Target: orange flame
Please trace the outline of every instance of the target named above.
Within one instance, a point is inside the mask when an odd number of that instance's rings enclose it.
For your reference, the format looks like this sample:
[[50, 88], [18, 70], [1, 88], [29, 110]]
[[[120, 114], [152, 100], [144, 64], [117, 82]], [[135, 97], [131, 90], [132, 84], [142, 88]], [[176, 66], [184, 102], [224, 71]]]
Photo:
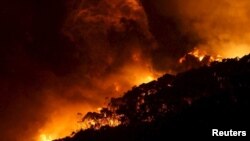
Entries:
[[[201, 63], [206, 56], [210, 57], [209, 58], [209, 62], [207, 63], [210, 63], [214, 61], [216, 61], [221, 62], [223, 58], [221, 55], [213, 55], [209, 54], [204, 50], [196, 48], [194, 48], [194, 50], [188, 53], [187, 54], [192, 56], [196, 58], [197, 58]], [[179, 59], [179, 63], [184, 63], [182, 62], [186, 61], [186, 55], [185, 55]]]
[[44, 134], [41, 134], [40, 137], [40, 141], [52, 141], [52, 137]]
[[193, 55], [195, 57], [199, 59], [199, 61], [202, 61], [206, 55], [207, 54], [203, 51], [196, 48], [193, 50], [193, 51], [188, 53], [189, 55]]
[[[55, 107], [56, 111], [49, 116], [49, 119], [45, 126], [41, 128], [40, 133], [36, 140], [39, 141], [49, 141], [70, 135], [72, 132], [76, 132], [82, 129], [87, 129], [92, 127], [96, 127], [93, 129], [98, 129], [104, 126], [108, 126], [113, 127], [120, 125], [120, 119], [121, 117], [114, 114], [108, 116], [108, 114], [105, 118], [95, 119], [88, 118], [81, 122], [77, 122], [88, 111], [95, 111], [97, 112], [103, 110], [100, 108], [89, 107], [83, 104], [75, 104], [71, 105], [63, 102], [55, 103], [55, 98], [52, 98], [51, 102], [47, 103], [54, 103], [54, 105], [64, 105], [62, 106]], [[156, 73], [151, 69], [150, 65], [145, 65], [140, 61], [133, 64], [125, 65], [119, 72], [110, 76], [105, 78], [104, 82], [98, 82], [100, 81], [95, 82], [97, 87], [100, 87], [106, 94], [106, 96], [112, 96], [109, 89], [112, 88], [114, 93], [113, 96], [117, 96], [122, 94], [133, 86], [138, 85], [152, 81], [157, 78], [162, 74], [160, 73]], [[76, 113], [81, 112], [81, 111], [86, 112], [82, 114], [77, 116], [76, 117]], [[96, 104], [97, 107], [101, 105]], [[103, 95], [103, 101], [105, 100]], [[96, 95], [98, 94], [93, 94]]]

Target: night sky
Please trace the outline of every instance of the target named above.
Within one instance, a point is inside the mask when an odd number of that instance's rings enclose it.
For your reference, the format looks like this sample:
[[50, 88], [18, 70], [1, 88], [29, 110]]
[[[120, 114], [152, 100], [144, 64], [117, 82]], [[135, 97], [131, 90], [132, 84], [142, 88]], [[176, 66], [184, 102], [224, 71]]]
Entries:
[[202, 0], [198, 2], [194, 0], [171, 0], [167, 1], [161, 0], [143, 0], [139, 3], [135, 0], [38, 0], [34, 1], [2, 0], [0, 4], [0, 120], [0, 140], [7, 141], [34, 141], [38, 135], [50, 125], [56, 125], [55, 121], [51, 124], [50, 120], [54, 118], [61, 122], [65, 119], [59, 120], [66, 114], [81, 112], [85, 113], [102, 105], [107, 97], [120, 95], [132, 86], [144, 81], [133, 81], [134, 76], [161, 74], [167, 72], [176, 73], [186, 69], [177, 62], [180, 58], [195, 48], [201, 49], [212, 55], [220, 55], [224, 57], [233, 57], [245, 55], [250, 52], [248, 45], [250, 41], [249, 17], [250, 13], [249, 9], [250, 3], [246, 0], [234, 0], [230, 1], [224, 0]]

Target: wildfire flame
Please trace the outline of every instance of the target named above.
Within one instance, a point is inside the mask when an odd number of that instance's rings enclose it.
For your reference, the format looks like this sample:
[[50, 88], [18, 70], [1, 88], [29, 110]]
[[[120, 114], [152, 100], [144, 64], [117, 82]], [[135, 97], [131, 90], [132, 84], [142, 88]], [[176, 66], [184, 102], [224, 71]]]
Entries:
[[52, 137], [44, 134], [41, 134], [40, 136], [40, 140], [38, 141], [52, 141]]
[[[201, 62], [203, 61], [203, 60], [206, 56], [209, 57], [208, 63], [210, 63], [214, 61], [216, 61], [221, 62], [223, 58], [221, 55], [211, 55], [206, 52], [206, 51], [196, 48], [194, 50], [188, 53], [187, 54], [192, 56], [196, 58]], [[182, 62], [186, 61], [186, 59], [187, 55], [185, 55], [179, 59], [179, 63], [184, 63]]]
[[[131, 57], [132, 63], [125, 64], [118, 72], [112, 76], [108, 76], [104, 82], [97, 82], [98, 87], [100, 87], [104, 90], [111, 86], [115, 96], [121, 94], [133, 86], [152, 81], [162, 75], [164, 73], [155, 72], [152, 68], [149, 60], [144, 60], [143, 56], [140, 51], [135, 51], [131, 53]], [[84, 106], [80, 106], [82, 109], [74, 109], [78, 106], [73, 106], [74, 110], [71, 109], [71, 108], [63, 110], [63, 116], [51, 116], [55, 121], [48, 121], [48, 125], [43, 128], [38, 136], [38, 141], [50, 141], [54, 139], [69, 135], [71, 131], [76, 131], [82, 129], [86, 129], [94, 127], [96, 130], [104, 126], [109, 126], [113, 127], [119, 125], [121, 117], [112, 113], [108, 115], [104, 113], [104, 117], [96, 118], [88, 117], [84, 119], [81, 119], [81, 122], [73, 124], [72, 125], [72, 121], [77, 121], [74, 116], [68, 117], [70, 118], [65, 118], [65, 114], [70, 115], [74, 115], [78, 112], [85, 108]], [[222, 45], [223, 46], [227, 46], [231, 48], [225, 51], [214, 51], [217, 53], [211, 53], [204, 49], [199, 47], [195, 48], [179, 59], [179, 63], [181, 64], [185, 62], [188, 55], [195, 57], [198, 61], [203, 62], [207, 55], [209, 58], [209, 62], [217, 61], [221, 61], [225, 57], [234, 57], [237, 55], [242, 55], [249, 51], [249, 47], [246, 45], [241, 45], [233, 43]], [[95, 8], [83, 9], [76, 12], [77, 14], [73, 16], [74, 22], [77, 18], [80, 22], [87, 23], [91, 23], [90, 26], [94, 23], [102, 23], [106, 24], [111, 27], [115, 25], [118, 29], [122, 30], [120, 23], [120, 17], [122, 17], [123, 12], [116, 8], [122, 4], [111, 1], [115, 3], [111, 8], [113, 9], [107, 12], [109, 16], [97, 15], [93, 14], [89, 11]], [[129, 5], [130, 14], [126, 16], [126, 18], [139, 19], [141, 20], [142, 15], [144, 15], [141, 7], [137, 0], [125, 0], [120, 3], [124, 2]], [[79, 42], [82, 41], [82, 36], [86, 36], [86, 40], [93, 38], [89, 36], [90, 29], [85, 27], [88, 32], [83, 32], [79, 38]], [[107, 61], [109, 65], [114, 62], [114, 58], [109, 56]], [[82, 29], [81, 25], [72, 26], [70, 23], [69, 25], [70, 28]], [[142, 18], [144, 21], [142, 22], [145, 29], [147, 24], [146, 18]], [[101, 112], [103, 109], [99, 108], [97, 111]], [[94, 40], [90, 40], [91, 44], [98, 44], [91, 42]], [[89, 111], [93, 111], [94, 108], [90, 108]], [[70, 38], [76, 38], [71, 35]], [[132, 15], [137, 12], [137, 15]], [[112, 94], [108, 95], [111, 96]]]
[[202, 61], [206, 55], [206, 53], [205, 52], [198, 49], [194, 49], [193, 51], [188, 53], [189, 55], [193, 55], [195, 57], [199, 59], [199, 61]]
[[93, 117], [88, 117], [84, 118], [81, 124], [83, 130], [86, 129], [92, 128], [95, 129], [100, 129], [102, 127], [107, 126], [111, 127], [115, 127], [121, 124], [120, 118], [121, 117], [113, 113], [112, 114], [112, 115], [107, 116], [109, 115], [104, 114], [104, 117], [97, 118]]
[[71, 135], [72, 132], [75, 132], [81, 129], [81, 125], [78, 123], [76, 122], [83, 116], [78, 114], [76, 114], [80, 111], [88, 111], [92, 109], [92, 107], [90, 107], [87, 105], [82, 104], [66, 105], [64, 101], [63, 102], [59, 101], [61, 102], [55, 103], [55, 105], [65, 105], [60, 107], [50, 115], [47, 122], [39, 131], [39, 133], [35, 138], [36, 141], [51, 141], [62, 137]]
[[[38, 137], [37, 141], [50, 141], [62, 137], [70, 135], [72, 132], [76, 132], [80, 130], [84, 130], [90, 128], [98, 129], [104, 126], [108, 126], [113, 127], [117, 126], [121, 124], [120, 119], [121, 117], [113, 113], [111, 114], [104, 114], [104, 117], [96, 118], [89, 117], [82, 119], [84, 113], [80, 114], [76, 117], [76, 113], [83, 111], [94, 111], [99, 113], [104, 109], [100, 108], [95, 108], [97, 110], [93, 110], [94, 108], [90, 108], [86, 110], [86, 105], [73, 105], [71, 106], [65, 105], [54, 114], [51, 115], [51, 121], [48, 121], [44, 128], [41, 129], [40, 135]], [[104, 88], [112, 86], [113, 91], [117, 96], [122, 94], [126, 91], [133, 86], [142, 84], [143, 83], [147, 83], [154, 80], [159, 77], [162, 73], [157, 73], [151, 70], [149, 65], [145, 65], [140, 61], [135, 65], [127, 65], [121, 69], [120, 74], [116, 74], [113, 79], [113, 76], [107, 79], [107, 82], [104, 82], [103, 85], [110, 84], [107, 86], [101, 86]], [[60, 103], [59, 105], [64, 105]], [[102, 84], [97, 84], [100, 85]]]

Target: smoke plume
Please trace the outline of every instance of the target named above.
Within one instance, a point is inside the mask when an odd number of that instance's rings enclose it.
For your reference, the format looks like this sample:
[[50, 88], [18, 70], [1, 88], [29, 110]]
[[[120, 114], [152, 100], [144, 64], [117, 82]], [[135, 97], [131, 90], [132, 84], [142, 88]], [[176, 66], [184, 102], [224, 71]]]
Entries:
[[0, 15], [1, 42], [0, 53], [0, 130], [1, 140], [8, 141], [43, 141], [47, 139], [52, 139], [64, 136], [79, 128], [77, 122], [79, 116], [104, 105], [109, 97], [118, 96], [132, 87], [155, 79], [164, 73], [175, 73], [187, 69], [179, 63], [179, 59], [189, 52], [195, 49], [203, 50], [209, 55], [219, 55], [223, 57], [233, 57], [245, 55], [250, 52], [249, 41], [250, 21], [248, 8], [250, 4], [248, 0], [172, 0], [73, 0], [69, 1], [63, 0], [52, 1], [43, 0], [20, 2], [15, 0], [12, 3], [2, 0]]

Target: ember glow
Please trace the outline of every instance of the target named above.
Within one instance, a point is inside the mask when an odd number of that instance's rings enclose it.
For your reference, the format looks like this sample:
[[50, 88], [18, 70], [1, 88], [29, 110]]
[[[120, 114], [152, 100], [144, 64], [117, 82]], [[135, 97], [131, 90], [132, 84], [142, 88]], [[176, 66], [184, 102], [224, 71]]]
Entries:
[[54, 140], [50, 137], [52, 136], [48, 136], [44, 134], [41, 134], [40, 137], [40, 141], [51, 141]]
[[227, 43], [223, 45], [222, 44], [222, 48], [226, 48], [227, 46], [227, 49], [223, 51], [220, 51], [222, 56], [224, 57], [222, 58], [228, 58], [243, 57], [245, 55], [247, 54], [245, 53], [250, 53], [250, 48], [248, 43], [237, 43], [231, 42], [233, 43], [228, 42], [230, 43]]
[[205, 53], [197, 49], [194, 50], [194, 51], [187, 53], [194, 56], [198, 58], [200, 62], [201, 61], [202, 61], [206, 55]]
[[207, 61], [208, 64], [215, 61], [220, 62], [222, 61], [223, 57], [220, 55], [211, 55], [200, 49], [195, 48], [194, 50], [188, 53], [179, 59], [179, 63], [181, 63], [181, 64], [186, 61], [187, 54], [188, 55], [190, 55], [196, 58], [201, 62], [203, 61], [205, 57], [208, 57], [208, 61], [207, 59], [208, 63]]
[[75, 104], [68, 105], [70, 104], [65, 105], [65, 103], [63, 102], [57, 104], [64, 104], [65, 106], [63, 107], [58, 107], [57, 110], [52, 113], [51, 114], [47, 122], [44, 126], [45, 127], [40, 128], [39, 133], [41, 134], [38, 134], [35, 140], [38, 141], [51, 141], [53, 140], [67, 135], [68, 136], [72, 134], [72, 132], [75, 132], [81, 129], [82, 128], [80, 123], [78, 122], [81, 118], [82, 115], [78, 115], [76, 114], [80, 111], [85, 111], [92, 110], [92, 108], [87, 105], [79, 105], [81, 104], [73, 105]]
[[[45, 126], [40, 129], [40, 133], [37, 138], [38, 141], [44, 141], [51, 140], [59, 138], [66, 136], [71, 135], [72, 132], [76, 132], [82, 129], [87, 129], [91, 127], [98, 129], [103, 126], [107, 125], [112, 127], [116, 126], [120, 124], [120, 117], [116, 115], [108, 115], [102, 118], [98, 119], [93, 119], [89, 117], [82, 120], [82, 117], [87, 113], [85, 112], [91, 111], [96, 112], [101, 111], [102, 108], [94, 108], [97, 106], [106, 106], [100, 103], [100, 105], [97, 104], [93, 106], [89, 106], [84, 104], [69, 104], [64, 101], [55, 104], [58, 105], [65, 105], [62, 107], [55, 107], [56, 111], [53, 112], [49, 117], [49, 119], [45, 125]], [[101, 101], [105, 101], [105, 96], [110, 96], [115, 97], [120, 95], [131, 88], [132, 86], [139, 85], [143, 83], [147, 83], [156, 79], [162, 74], [156, 73], [151, 70], [143, 65], [137, 65], [128, 65], [121, 69], [118, 74], [112, 75], [105, 80], [101, 83], [95, 82], [104, 95], [102, 96]], [[97, 95], [98, 91], [93, 91], [92, 94]], [[84, 112], [81, 114], [76, 114], [80, 112]], [[105, 94], [109, 92], [109, 94]]]
[[[115, 127], [121, 124], [120, 117], [121, 119], [121, 117], [113, 113], [107, 114], [106, 112], [105, 114], [102, 114], [101, 113], [99, 118], [93, 117], [90, 116], [90, 117], [87, 115], [85, 116], [80, 124], [81, 124], [81, 129], [87, 129], [92, 128], [97, 130], [104, 126]], [[97, 112], [96, 114], [98, 114]]]

